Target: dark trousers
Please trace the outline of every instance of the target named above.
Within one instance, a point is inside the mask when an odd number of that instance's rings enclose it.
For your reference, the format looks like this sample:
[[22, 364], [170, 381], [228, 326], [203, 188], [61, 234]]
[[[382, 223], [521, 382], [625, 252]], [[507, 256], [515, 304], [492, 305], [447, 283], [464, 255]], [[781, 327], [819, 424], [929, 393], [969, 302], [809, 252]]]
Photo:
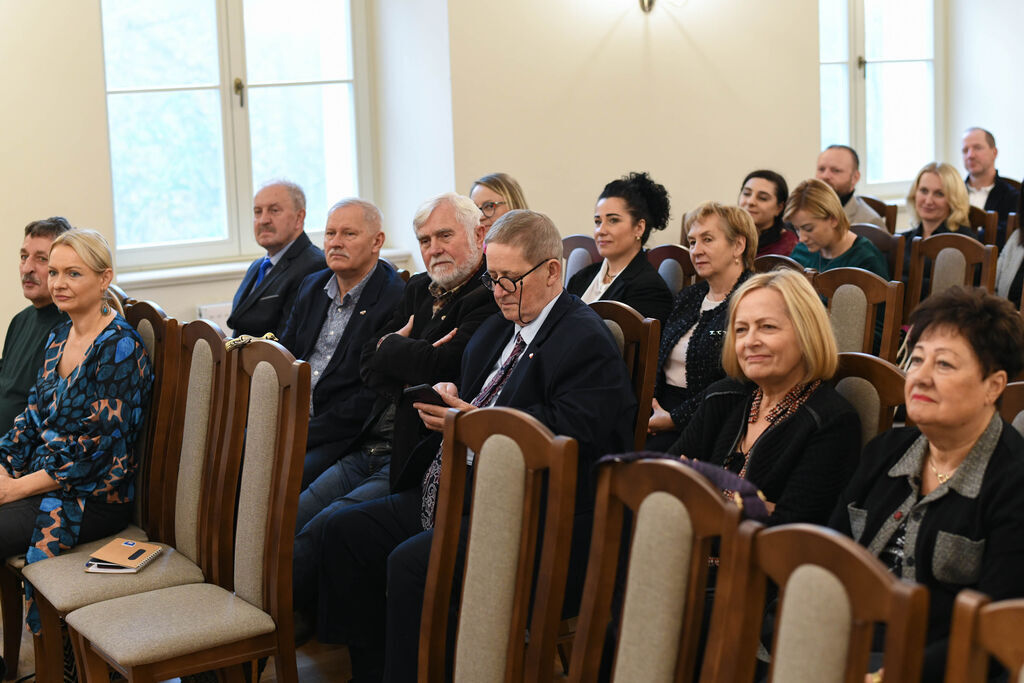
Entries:
[[[39, 494], [0, 506], [0, 557], [4, 558], [25, 553], [31, 541], [41, 502], [45, 494]], [[123, 529], [131, 522], [133, 503], [113, 504], [87, 499], [79, 535], [78, 543], [90, 542], [116, 533]]]

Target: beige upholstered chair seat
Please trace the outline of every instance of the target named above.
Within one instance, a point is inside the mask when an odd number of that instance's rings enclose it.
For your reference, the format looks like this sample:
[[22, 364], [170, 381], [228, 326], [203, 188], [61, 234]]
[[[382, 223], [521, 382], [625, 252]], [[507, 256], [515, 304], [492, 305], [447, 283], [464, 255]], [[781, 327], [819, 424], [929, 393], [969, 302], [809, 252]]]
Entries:
[[88, 553], [76, 552], [44, 560], [24, 567], [23, 574], [51, 603], [62, 614], [92, 603], [167, 587], [204, 582], [202, 570], [185, 556], [168, 546], [161, 544], [164, 548], [163, 552], [142, 570], [134, 574], [101, 574], [85, 572], [83, 566]]
[[222, 588], [211, 584], [198, 583], [167, 588], [93, 604], [69, 613], [66, 618], [67, 623], [122, 666], [129, 667], [162, 661], [272, 632], [277, 628], [270, 615]]
[[[115, 537], [113, 536], [77, 546], [67, 552], [64, 556], [73, 554], [77, 555], [80, 554], [85, 555], [104, 545]], [[147, 541], [148, 536], [145, 531], [133, 524], [131, 524], [116, 536], [132, 540]], [[7, 566], [19, 572], [23, 570], [26, 565], [24, 553], [7, 558], [6, 562]]]

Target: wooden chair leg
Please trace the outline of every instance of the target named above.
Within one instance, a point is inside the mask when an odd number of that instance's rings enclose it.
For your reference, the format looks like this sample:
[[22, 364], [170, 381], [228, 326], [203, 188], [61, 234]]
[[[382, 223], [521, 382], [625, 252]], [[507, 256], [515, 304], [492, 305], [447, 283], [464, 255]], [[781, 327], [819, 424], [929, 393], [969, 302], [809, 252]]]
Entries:
[[3, 656], [7, 667], [6, 680], [16, 680], [23, 630], [23, 603], [21, 578], [19, 574], [9, 566], [5, 565], [0, 571], [0, 614], [3, 626]]
[[35, 598], [42, 628], [40, 632], [34, 636], [33, 640], [36, 659], [36, 682], [41, 683], [63, 683], [63, 657], [64, 653], [62, 627], [62, 621], [56, 610], [42, 595], [37, 592]]
[[86, 640], [72, 628], [68, 627], [68, 632], [72, 642], [78, 667], [79, 680], [85, 683], [109, 683], [109, 669], [106, 662], [91, 648]]
[[278, 633], [278, 648], [274, 655], [274, 664], [276, 675], [276, 680], [282, 683], [298, 683], [296, 654], [294, 644], [294, 637], [290, 632], [285, 639], [284, 634]]

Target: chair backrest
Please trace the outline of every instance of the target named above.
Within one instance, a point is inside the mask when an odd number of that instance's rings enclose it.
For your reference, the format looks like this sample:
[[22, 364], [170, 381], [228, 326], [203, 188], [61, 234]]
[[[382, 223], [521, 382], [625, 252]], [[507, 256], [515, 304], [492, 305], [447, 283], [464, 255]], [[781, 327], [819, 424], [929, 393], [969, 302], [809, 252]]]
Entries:
[[[242, 404], [245, 416], [244, 449], [239, 484], [237, 475], [238, 497], [234, 552], [233, 590], [240, 598], [269, 613], [279, 624], [278, 615], [291, 615], [292, 595], [292, 563], [294, 531], [309, 417], [310, 371], [307, 362], [297, 361], [282, 345], [266, 340], [256, 340], [238, 349], [234, 374], [236, 404]], [[221, 476], [223, 491], [231, 491], [232, 476]], [[238, 419], [236, 411], [229, 419]]]
[[[954, 285], [974, 285], [976, 269], [980, 269], [980, 286], [994, 293], [997, 255], [996, 247], [982, 244], [966, 235], [954, 233], [942, 233], [927, 238], [915, 237], [911, 245], [911, 266], [904, 309], [904, 324], [908, 321], [910, 314], [922, 300], [932, 293], [940, 292]], [[930, 287], [925, 291], [924, 280], [927, 267], [925, 259], [931, 261]]]
[[895, 361], [898, 348], [903, 299], [903, 283], [898, 281], [886, 281], [872, 272], [858, 268], [841, 267], [815, 274], [812, 283], [818, 294], [826, 299], [830, 317], [840, 352], [848, 351], [872, 353], [874, 348], [876, 322], [881, 314], [883, 322], [879, 355], [889, 361]]
[[890, 234], [894, 234], [896, 229], [896, 223], [898, 211], [898, 205], [894, 204], [888, 204], [881, 200], [873, 196], [865, 195], [859, 195], [870, 207], [884, 219], [885, 223], [885, 227]]
[[565, 261], [565, 268], [564, 281], [566, 282], [580, 270], [591, 264], [601, 260], [594, 238], [587, 235], [575, 234], [563, 238], [563, 257]]
[[398, 276], [404, 281], [402, 282], [408, 282], [411, 276], [410, 270], [405, 269], [398, 269], [397, 272]]
[[[553, 672], [554, 650], [567, 575], [577, 476], [577, 445], [574, 439], [554, 435], [534, 417], [510, 408], [494, 407], [463, 413], [450, 410], [445, 419], [441, 477], [421, 622], [418, 660], [419, 680], [438, 681], [444, 680], [447, 624], [458, 543], [462, 523], [468, 448], [475, 452], [473, 503], [470, 516], [455, 652], [454, 680], [483, 681], [551, 680]], [[536, 562], [541, 507], [545, 509], [540, 560]], [[529, 646], [524, 643], [531, 603], [533, 607], [529, 625]]]
[[1024, 600], [1020, 599], [1002, 601], [993, 603], [988, 596], [970, 589], [964, 589], [959, 592], [955, 600], [948, 648], [945, 683], [983, 683], [988, 680], [989, 656], [995, 657], [1008, 671], [1010, 681], [1024, 681], [1024, 648], [1021, 637], [1024, 632]]
[[1010, 236], [1019, 228], [1019, 215], [1015, 212], [1009, 212], [1006, 223], [1006, 241], [1004, 244], [1009, 241]]
[[791, 524], [763, 530], [756, 535], [748, 572], [743, 577], [745, 590], [734, 592], [733, 623], [735, 676], [720, 680], [752, 680], [761, 631], [767, 578], [780, 587], [768, 681], [786, 682], [845, 683], [862, 682], [867, 671], [875, 624], [886, 625], [883, 667], [886, 679], [897, 681], [919, 681], [926, 628], [928, 600], [926, 587], [902, 581], [857, 542], [829, 529], [811, 524]]
[[837, 391], [854, 407], [859, 416], [862, 430], [862, 447], [871, 439], [892, 427], [896, 408], [904, 403], [904, 392], [905, 376], [895, 364], [866, 353], [845, 352], [839, 354], [839, 365], [833, 380]]
[[[196, 320], [182, 327], [180, 338], [181, 351], [174, 403], [175, 407], [167, 446], [168, 452], [161, 475], [166, 493], [162, 500], [161, 517], [170, 521], [163, 540], [203, 568], [206, 575], [211, 571], [210, 558], [200, 536], [207, 508], [222, 492], [205, 490], [214, 482], [214, 459], [226, 450], [221, 448], [223, 408], [232, 402], [227, 392], [227, 355], [224, 333], [217, 325], [205, 320]], [[234, 515], [233, 507], [225, 513]]]
[[131, 297], [117, 284], [111, 283], [108, 287], [108, 291], [116, 298], [123, 308], [137, 301], [135, 298]]
[[[595, 516], [585, 585], [569, 674], [573, 683], [596, 681], [616, 584], [625, 511], [633, 513], [620, 630], [616, 646], [613, 681], [663, 682], [695, 680], [694, 671], [705, 603], [705, 593], [712, 542], [718, 539], [721, 567], [718, 586], [734, 584], [725, 578], [730, 568], [747, 563], [756, 522], [740, 523], [740, 509], [692, 469], [672, 460], [650, 460], [625, 463], [607, 463], [598, 471]], [[709, 680], [728, 680], [714, 677], [726, 644], [726, 599], [724, 590], [716, 594], [703, 669]]]
[[999, 218], [998, 213], [994, 211], [989, 211], [973, 206], [969, 207], [968, 223], [972, 229], [976, 232], [980, 240], [987, 245], [995, 245]]
[[756, 258], [754, 262], [754, 271], [758, 273], [765, 273], [780, 267], [792, 269], [802, 273], [804, 272], [804, 267], [792, 258], [786, 256], [775, 254], [766, 254]]
[[158, 305], [150, 301], [137, 301], [125, 307], [125, 318], [138, 332], [149, 355], [154, 374], [154, 381], [149, 408], [146, 414], [145, 427], [135, 446], [137, 465], [135, 516], [137, 522], [151, 538], [161, 539], [173, 520], [160, 516], [164, 497], [174, 493], [165, 489], [160, 475], [165, 471], [164, 460], [168, 452], [168, 440], [171, 433], [170, 426], [173, 416], [178, 367], [180, 359], [180, 328], [177, 319], [168, 317]]
[[658, 272], [666, 283], [673, 295], [677, 294], [684, 288], [698, 282], [702, 279], [697, 273], [690, 258], [689, 249], [680, 245], [667, 244], [654, 247], [647, 252], [648, 261]]
[[1007, 384], [1002, 395], [1000, 403], [1000, 413], [1002, 418], [1006, 421], [1012, 424], [1016, 430], [1024, 435], [1024, 381], [1015, 381]]
[[637, 403], [637, 414], [634, 432], [634, 447], [638, 450], [642, 449], [647, 437], [647, 431], [652, 405], [656, 377], [658, 350], [660, 339], [660, 323], [657, 319], [643, 317], [628, 305], [619, 302], [600, 300], [589, 304], [591, 308], [603, 318], [618, 343], [628, 370]]
[[1000, 176], [1000, 179], [1004, 181], [1008, 184], [1013, 188], [1019, 192], [1021, 189], [1021, 182], [1013, 178], [1008, 177]]
[[868, 223], [853, 223], [850, 228], [854, 233], [867, 239], [886, 256], [889, 268], [890, 278], [897, 280], [902, 278], [906, 245], [906, 234], [892, 234], [876, 225]]

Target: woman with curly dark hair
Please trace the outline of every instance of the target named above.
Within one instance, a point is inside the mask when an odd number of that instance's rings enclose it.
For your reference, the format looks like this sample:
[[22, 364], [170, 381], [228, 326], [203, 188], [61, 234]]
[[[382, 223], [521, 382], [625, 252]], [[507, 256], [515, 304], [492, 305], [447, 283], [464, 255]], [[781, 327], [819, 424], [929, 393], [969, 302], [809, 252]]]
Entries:
[[650, 264], [643, 248], [653, 230], [664, 230], [669, 218], [669, 197], [665, 187], [653, 181], [647, 173], [633, 173], [607, 184], [598, 199], [594, 213], [594, 237], [602, 260], [582, 269], [569, 280], [566, 289], [589, 303], [599, 300], [611, 300], [627, 304], [646, 317], [664, 320], [672, 308], [672, 294], [658, 273]]

